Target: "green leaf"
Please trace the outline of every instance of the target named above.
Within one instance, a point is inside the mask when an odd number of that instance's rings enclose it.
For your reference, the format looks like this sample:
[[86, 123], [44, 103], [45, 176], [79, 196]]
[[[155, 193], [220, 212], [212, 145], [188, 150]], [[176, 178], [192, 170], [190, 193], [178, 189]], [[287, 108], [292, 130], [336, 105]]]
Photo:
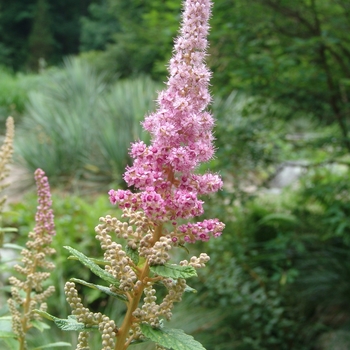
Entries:
[[45, 323], [38, 320], [32, 320], [31, 323], [33, 326], [34, 327], [38, 329], [38, 330], [42, 332], [46, 329], [50, 329], [50, 326]]
[[0, 330], [0, 338], [17, 338], [17, 335], [12, 332], [4, 331]]
[[7, 345], [9, 350], [18, 350], [19, 346], [18, 340], [13, 338], [4, 338], [2, 339]]
[[0, 231], [9, 233], [10, 232], [18, 232], [18, 229], [17, 228], [7, 227], [1, 228], [0, 226]]
[[297, 220], [295, 216], [290, 214], [284, 213], [275, 213], [267, 215], [260, 220], [259, 219], [258, 225], [260, 225], [268, 223], [272, 221], [273, 222], [277, 222], [296, 223], [297, 221]]
[[152, 328], [151, 326], [144, 324], [139, 325], [143, 334], [149, 339], [164, 347], [175, 350], [205, 350], [205, 348], [191, 336], [186, 334], [182, 330], [178, 329], [168, 329], [164, 328], [160, 329], [156, 328]]
[[128, 246], [126, 248], [126, 252], [128, 256], [129, 256], [136, 266], [138, 265], [139, 261], [139, 254], [137, 249], [133, 249]]
[[57, 318], [58, 320], [58, 318], [44, 311], [36, 309], [34, 309], [33, 312], [38, 314], [42, 317], [51, 321], [55, 321]]
[[99, 328], [96, 326], [88, 327], [83, 323], [81, 323], [77, 322], [76, 317], [72, 315], [68, 316], [68, 318], [66, 319], [61, 319], [54, 316], [46, 312], [39, 310], [33, 310], [34, 312], [47, 319], [52, 321], [61, 329], [65, 331], [89, 331], [94, 330]]
[[77, 321], [75, 316], [71, 315], [66, 319], [55, 319], [55, 324], [61, 329], [65, 331], [90, 331], [96, 329], [98, 329], [98, 326], [86, 327], [86, 325]]
[[93, 273], [102, 279], [118, 288], [120, 283], [109, 273], [103, 269], [82, 253], [73, 248], [68, 246], [64, 246], [65, 250], [66, 249], [84, 265], [88, 267]]
[[182, 278], [186, 279], [188, 278], [197, 276], [196, 270], [191, 266], [184, 266], [172, 264], [167, 264], [167, 263], [163, 265], [157, 265], [149, 267], [151, 271], [156, 274], [164, 277], [178, 279], [178, 278]]
[[103, 292], [108, 295], [119, 299], [123, 301], [127, 301], [127, 298], [123, 295], [112, 292], [109, 287], [98, 285], [84, 281], [84, 280], [73, 278], [71, 278], [70, 281], [84, 285], [92, 289], [98, 290]]
[[69, 347], [73, 346], [69, 343], [65, 342], [57, 342], [48, 344], [38, 347], [37, 347], [33, 350], [38, 350], [45, 349], [49, 348], [49, 349], [57, 347]]
[[187, 292], [193, 293], [197, 293], [197, 290], [187, 285], [186, 286], [184, 291]]
[[25, 248], [21, 246], [16, 244], [10, 243], [5, 243], [3, 246], [3, 248], [9, 249], [22, 250]]

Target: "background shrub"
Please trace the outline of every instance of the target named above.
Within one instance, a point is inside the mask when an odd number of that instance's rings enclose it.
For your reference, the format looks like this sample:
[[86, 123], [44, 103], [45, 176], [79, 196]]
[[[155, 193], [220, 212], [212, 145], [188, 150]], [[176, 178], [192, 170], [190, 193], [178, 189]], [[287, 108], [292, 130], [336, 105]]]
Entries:
[[117, 81], [113, 85], [107, 86], [101, 74], [97, 74], [93, 68], [85, 61], [74, 59], [65, 60], [64, 68], [49, 71], [39, 91], [31, 91], [22, 126], [18, 129], [17, 148], [17, 155], [23, 165], [31, 172], [40, 167], [45, 171], [53, 186], [59, 182], [71, 187], [79, 180], [92, 180], [107, 183], [117, 179], [120, 181], [122, 172], [128, 160], [128, 151], [131, 141], [142, 137], [140, 122], [144, 115], [153, 108], [153, 103], [158, 85], [146, 77], [125, 81]]

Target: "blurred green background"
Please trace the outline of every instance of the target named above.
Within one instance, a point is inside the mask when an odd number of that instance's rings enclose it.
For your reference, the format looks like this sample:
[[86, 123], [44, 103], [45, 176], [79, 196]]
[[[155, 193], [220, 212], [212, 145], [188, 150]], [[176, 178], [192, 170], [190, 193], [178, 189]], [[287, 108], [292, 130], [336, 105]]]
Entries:
[[[210, 264], [192, 284], [199, 292], [184, 299], [184, 305], [176, 308], [173, 322], [192, 334], [209, 350], [237, 349], [242, 350], [350, 350], [350, 154], [350, 0], [214, 0], [207, 62], [213, 72], [212, 87], [213, 102], [211, 109], [216, 119], [215, 134], [217, 151], [215, 159], [198, 170], [218, 172], [224, 177], [225, 189], [206, 200], [205, 218], [217, 217], [227, 224], [223, 236], [206, 244], [188, 246], [192, 255], [205, 250], [211, 257]], [[77, 262], [66, 260], [67, 254], [62, 245], [77, 247], [87, 255], [101, 255], [93, 233], [99, 217], [108, 213], [119, 215], [109, 204], [106, 192], [112, 187], [125, 187], [121, 175], [129, 161], [128, 150], [131, 141], [141, 139], [147, 141], [149, 136], [141, 130], [140, 121], [155, 108], [155, 99], [167, 76], [166, 65], [171, 55], [173, 39], [176, 35], [181, 11], [181, 0], [83, 0], [74, 2], [47, 0], [0, 0], [0, 130], [3, 136], [6, 116], [13, 115], [16, 123], [15, 168], [26, 169], [29, 176], [15, 184], [27, 195], [20, 201], [12, 201], [3, 218], [5, 226], [18, 227], [18, 234], [7, 234], [7, 242], [23, 244], [29, 229], [33, 229], [36, 199], [31, 175], [38, 166], [48, 174], [53, 193], [57, 233], [54, 242], [57, 268], [51, 278], [58, 291], [49, 302], [49, 312], [65, 318], [67, 311], [62, 290], [65, 281], [71, 277], [95, 278]], [[124, 311], [95, 291], [84, 289], [86, 302], [113, 315], [117, 320]], [[60, 333], [52, 328], [45, 337], [75, 342], [74, 336]], [[0, 292], [2, 302], [8, 290], [5, 283]], [[0, 270], [9, 269], [4, 258]], [[31, 342], [38, 341], [34, 333]], [[7, 313], [4, 305], [0, 313]]]

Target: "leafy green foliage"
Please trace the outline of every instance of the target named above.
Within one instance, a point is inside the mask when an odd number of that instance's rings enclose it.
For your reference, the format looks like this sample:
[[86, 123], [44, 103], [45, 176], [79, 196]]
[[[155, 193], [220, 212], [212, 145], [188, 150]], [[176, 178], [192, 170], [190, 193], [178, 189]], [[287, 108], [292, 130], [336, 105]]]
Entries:
[[54, 321], [57, 326], [61, 329], [65, 331], [89, 331], [96, 330], [97, 327], [86, 327], [84, 323], [79, 323], [74, 315], [70, 315], [67, 319], [61, 319], [54, 316], [46, 312], [39, 310], [35, 310], [36, 313], [45, 318], [49, 320]]
[[119, 287], [119, 282], [115, 280], [113, 276], [93, 262], [93, 261], [82, 253], [73, 248], [68, 246], [64, 246], [65, 250], [66, 249], [84, 265], [90, 269], [93, 273], [105, 281], [117, 287]]
[[227, 205], [228, 194], [221, 194], [207, 210], [212, 211], [227, 224], [224, 234], [220, 239], [210, 243], [210, 248], [208, 253], [211, 257], [209, 270], [199, 285], [194, 280], [194, 287], [199, 290], [199, 295], [207, 295], [199, 303], [219, 309], [224, 318], [214, 327], [213, 334], [217, 334], [217, 340], [212, 339], [216, 349], [224, 349], [231, 348], [233, 343], [237, 349], [311, 349], [310, 344], [317, 344], [320, 334], [327, 330], [348, 329], [347, 318], [349, 306], [347, 296], [349, 292], [349, 249], [348, 214], [349, 208], [348, 197], [349, 187], [348, 182], [349, 168], [344, 158], [343, 161], [317, 164], [311, 163], [306, 174], [297, 188], [285, 189], [280, 196], [261, 190]]
[[113, 35], [120, 30], [119, 22], [115, 19], [115, 14], [111, 11], [107, 1], [102, 1], [99, 3], [90, 3], [88, 10], [88, 16], [81, 17], [80, 51], [83, 52], [97, 50], [104, 50], [108, 44], [113, 43]]
[[54, 40], [51, 31], [50, 25], [49, 10], [47, 0], [37, 0], [32, 29], [28, 39], [28, 43], [29, 49], [30, 54], [28, 58], [28, 65], [32, 70], [37, 71], [40, 67], [40, 61], [46, 61], [49, 59], [54, 48]]
[[182, 278], [186, 279], [188, 278], [197, 276], [197, 273], [195, 269], [191, 266], [183, 266], [166, 263], [167, 264], [161, 265], [157, 265], [151, 266], [150, 270], [157, 275], [165, 277], [167, 277], [175, 279]]
[[[326, 113], [332, 109], [327, 82], [328, 77], [333, 81], [333, 93], [339, 93], [339, 83], [347, 74], [344, 64], [348, 61], [348, 42], [344, 36], [344, 31], [348, 26], [346, 0], [335, 3], [331, 1], [314, 2], [296, 1], [267, 1], [263, 0], [246, 2], [242, 1], [229, 1], [215, 4], [213, 12], [211, 43], [213, 41], [211, 61], [214, 65], [214, 71], [220, 70], [214, 77], [219, 86], [225, 86], [229, 88], [244, 88], [270, 97], [277, 96], [279, 100], [289, 105], [294, 104], [294, 109], [308, 108], [314, 113], [318, 110]], [[232, 47], [233, 43], [235, 47], [232, 60]]]
[[155, 342], [167, 348], [175, 350], [205, 350], [205, 348], [198, 342], [193, 339], [193, 337], [186, 334], [180, 329], [168, 329], [164, 328], [156, 329], [146, 324], [142, 324], [141, 327], [142, 332], [146, 337]]
[[69, 280], [75, 283], [78, 283], [93, 289], [98, 290], [108, 295], [121, 300], [124, 301], [126, 300], [122, 295], [118, 294], [115, 293], [110, 290], [110, 288], [101, 285], [97, 285], [92, 283], [86, 282], [86, 281], [74, 278], [72, 278]]
[[28, 90], [35, 88], [39, 83], [41, 77], [29, 74], [28, 75], [17, 73], [16, 75], [9, 70], [3, 67], [0, 67], [0, 122], [3, 124], [8, 116], [11, 115], [15, 118], [15, 124], [19, 121], [24, 110], [26, 104], [28, 100]]
[[[176, 0], [159, 1], [155, 0], [145, 2], [138, 0], [131, 0], [126, 2], [120, 1], [104, 1], [90, 6], [90, 14], [83, 19], [83, 23], [81, 36], [83, 44], [82, 50], [105, 50], [94, 57], [94, 64], [98, 67], [108, 69], [113, 73], [124, 78], [141, 74], [146, 74], [157, 80], [164, 79], [166, 75], [166, 70], [165, 66], [171, 52], [173, 39], [176, 35], [180, 13], [181, 2]], [[100, 39], [100, 32], [106, 33], [104, 37]], [[94, 27], [94, 34], [88, 35]], [[102, 21], [104, 25], [99, 25]]]

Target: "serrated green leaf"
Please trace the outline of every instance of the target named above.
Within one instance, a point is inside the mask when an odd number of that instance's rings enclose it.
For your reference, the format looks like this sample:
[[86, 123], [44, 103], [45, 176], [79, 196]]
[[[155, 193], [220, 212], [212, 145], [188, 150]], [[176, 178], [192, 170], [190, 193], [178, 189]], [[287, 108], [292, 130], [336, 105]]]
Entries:
[[[110, 263], [103, 260], [104, 259], [89, 258], [90, 260], [91, 261], [97, 264], [98, 265], [107, 266], [105, 265], [110, 265]], [[73, 256], [69, 256], [68, 259], [71, 260], [75, 260], [79, 261], [79, 259], [77, 257]]]
[[66, 249], [74, 256], [84, 265], [90, 269], [93, 273], [105, 281], [113, 285], [118, 288], [120, 283], [109, 273], [103, 269], [82, 253], [73, 248], [68, 246], [64, 246], [65, 250]]
[[188, 278], [197, 276], [197, 273], [195, 269], [191, 266], [182, 266], [180, 265], [168, 264], [167, 263], [163, 265], [157, 265], [149, 267], [151, 271], [156, 274], [164, 277], [178, 279], [178, 278], [182, 278], [186, 279]]
[[59, 319], [58, 318], [44, 311], [36, 309], [34, 309], [33, 312], [38, 314], [42, 317], [51, 321], [55, 321], [55, 319]]
[[14, 332], [1, 331], [0, 329], [0, 338], [17, 338], [16, 334], [12, 333]]
[[45, 318], [54, 322], [59, 328], [65, 331], [89, 331], [94, 330], [99, 328], [96, 326], [90, 327], [86, 327], [84, 323], [81, 323], [77, 322], [76, 317], [72, 315], [68, 316], [68, 318], [66, 319], [61, 319], [54, 316], [46, 312], [39, 310], [34, 310], [34, 312]]
[[160, 345], [169, 349], [178, 350], [206, 350], [203, 346], [191, 336], [183, 332], [183, 330], [177, 329], [168, 329], [164, 328], [158, 329], [145, 324], [140, 324], [141, 330], [144, 336]]
[[96, 329], [98, 329], [98, 326], [86, 327], [85, 323], [81, 323], [76, 320], [76, 317], [71, 315], [66, 319], [55, 319], [55, 323], [61, 330], [66, 331], [90, 331]]
[[48, 344], [38, 347], [37, 347], [33, 350], [38, 350], [45, 349], [50, 348], [48, 349], [59, 347], [71, 347], [72, 345], [72, 344], [65, 342], [57, 342]]
[[123, 301], [127, 301], [127, 299], [124, 295], [115, 293], [110, 290], [111, 289], [105, 286], [98, 285], [84, 281], [84, 280], [73, 278], [71, 278], [70, 281], [84, 285], [92, 289], [99, 290], [110, 296], [117, 298]]
[[133, 249], [128, 246], [126, 248], [126, 252], [128, 256], [129, 256], [136, 266], [138, 265], [139, 261], [139, 254], [137, 249]]

